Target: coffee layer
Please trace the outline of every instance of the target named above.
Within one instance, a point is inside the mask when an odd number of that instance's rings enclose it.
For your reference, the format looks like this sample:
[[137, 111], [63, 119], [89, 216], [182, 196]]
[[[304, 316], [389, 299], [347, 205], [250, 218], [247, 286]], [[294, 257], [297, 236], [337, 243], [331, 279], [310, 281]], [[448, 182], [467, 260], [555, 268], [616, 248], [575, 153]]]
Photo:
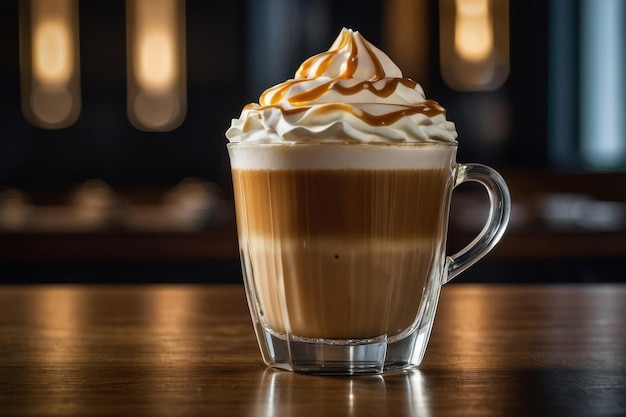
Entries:
[[239, 198], [244, 199], [245, 213], [239, 213], [245, 220], [248, 233], [273, 238], [286, 238], [299, 236], [304, 239], [325, 235], [346, 238], [368, 238], [385, 239], [393, 242], [399, 239], [416, 238], [423, 236], [434, 236], [440, 226], [441, 206], [451, 173], [444, 170], [385, 171], [331, 170], [306, 171], [268, 170], [233, 170], [233, 177]]
[[240, 244], [247, 273], [251, 276], [266, 325], [278, 333], [290, 332], [297, 336], [316, 338], [369, 338], [383, 334], [394, 335], [409, 327], [416, 319], [424, 283], [436, 266], [445, 245], [446, 224], [452, 174], [449, 169], [380, 170], [233, 170], [233, 176]]
[[418, 240], [393, 243], [373, 239], [368, 241], [360, 240], [352, 242], [340, 239], [310, 239], [304, 244], [300, 239], [278, 240], [252, 237], [245, 243], [254, 275], [254, 284], [267, 326], [277, 333], [286, 333], [288, 327], [293, 335], [312, 338], [343, 339], [370, 338], [384, 334], [395, 335], [410, 327], [417, 315], [425, 280], [432, 272], [432, 261], [439, 247], [430, 240]]

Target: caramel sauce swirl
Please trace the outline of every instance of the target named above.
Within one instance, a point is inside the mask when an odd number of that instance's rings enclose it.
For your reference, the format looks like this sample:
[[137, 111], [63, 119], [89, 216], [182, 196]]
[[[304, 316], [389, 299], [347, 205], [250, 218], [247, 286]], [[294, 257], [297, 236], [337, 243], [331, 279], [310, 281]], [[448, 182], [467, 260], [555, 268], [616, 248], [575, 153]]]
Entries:
[[[369, 78], [376, 80], [386, 77], [386, 71], [373, 46], [352, 32], [344, 29], [340, 34], [338, 38], [327, 52], [319, 54], [308, 59], [300, 66], [296, 73], [296, 78], [304, 78], [309, 79], [327, 76], [342, 79], [353, 78], [359, 68], [359, 50], [362, 50], [363, 54], [373, 65], [373, 72]], [[329, 68], [337, 67], [339, 72], [329, 72]], [[391, 65], [396, 66], [390, 61]]]
[[401, 108], [378, 115], [376, 115], [349, 104], [339, 103], [330, 103], [322, 105], [310, 106], [302, 106], [290, 108], [286, 108], [278, 104], [264, 106], [260, 106], [253, 104], [249, 104], [244, 107], [244, 110], [251, 110], [258, 111], [272, 108], [277, 109], [283, 113], [286, 117], [301, 115], [305, 113], [313, 113], [317, 115], [328, 115], [334, 112], [344, 112], [358, 118], [371, 126], [387, 126], [397, 122], [401, 119], [412, 115], [421, 114], [431, 118], [445, 113], [445, 109], [435, 101], [431, 100], [427, 100], [423, 102], [412, 106], [397, 106]]
[[376, 81], [361, 81], [351, 85], [347, 85], [339, 80], [330, 80], [308, 90], [286, 97], [295, 84], [306, 82], [309, 80], [293, 80], [280, 84], [265, 91], [261, 97], [260, 102], [269, 105], [276, 104], [286, 98], [290, 104], [295, 105], [312, 102], [323, 97], [327, 92], [334, 91], [343, 96], [351, 96], [367, 90], [379, 98], [385, 98], [390, 96], [397, 91], [399, 84], [407, 88], [414, 89], [417, 85], [416, 81], [406, 78], [389, 78]]
[[[424, 99], [422, 90], [415, 81], [401, 76], [401, 72], [387, 56], [361, 37], [357, 32], [343, 30], [329, 50], [307, 59], [297, 70], [295, 78], [267, 89], [260, 97], [261, 108], [280, 104], [284, 111], [291, 107], [302, 107], [305, 111], [310, 105], [336, 102], [351, 103], [356, 106], [361, 103], [375, 103], [401, 105], [413, 108], [407, 114], [422, 113], [429, 117], [445, 113], [443, 107], [423, 104]], [[398, 112], [392, 111], [387, 119], [381, 116], [364, 119], [366, 123], [375, 125], [386, 124], [398, 119]], [[400, 88], [410, 90], [415, 99], [411, 102], [394, 96]], [[350, 111], [354, 116], [361, 117], [357, 111]], [[343, 110], [347, 106], [338, 106]]]

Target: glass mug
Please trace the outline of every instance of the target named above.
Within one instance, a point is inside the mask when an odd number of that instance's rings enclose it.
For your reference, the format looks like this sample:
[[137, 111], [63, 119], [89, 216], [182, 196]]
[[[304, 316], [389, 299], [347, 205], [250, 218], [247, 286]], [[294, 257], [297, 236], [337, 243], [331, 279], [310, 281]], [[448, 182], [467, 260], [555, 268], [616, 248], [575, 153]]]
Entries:
[[[481, 164], [457, 164], [456, 159], [457, 143], [374, 144], [317, 143], [313, 144], [261, 144], [229, 143], [228, 148], [231, 164], [240, 254], [247, 299], [262, 357], [267, 365], [297, 372], [346, 375], [390, 371], [419, 365], [424, 355], [433, 324], [441, 286], [477, 261], [492, 249], [504, 233], [510, 214], [510, 198], [506, 183], [496, 171]], [[445, 255], [451, 193], [454, 188], [467, 181], [479, 182], [487, 190], [490, 202], [489, 217], [480, 234], [464, 249], [452, 256]]]

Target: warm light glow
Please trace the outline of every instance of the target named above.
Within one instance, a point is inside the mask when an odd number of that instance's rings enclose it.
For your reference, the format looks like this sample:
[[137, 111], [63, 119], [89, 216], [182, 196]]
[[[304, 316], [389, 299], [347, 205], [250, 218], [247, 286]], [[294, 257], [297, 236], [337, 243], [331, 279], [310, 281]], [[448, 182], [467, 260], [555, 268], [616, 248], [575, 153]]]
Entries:
[[34, 28], [33, 45], [33, 75], [36, 80], [44, 84], [65, 84], [71, 76], [72, 70], [71, 38], [69, 34], [68, 22], [58, 18], [48, 18], [38, 23]]
[[510, 68], [509, 51], [509, 0], [439, 0], [440, 9], [439, 36], [441, 74], [447, 85], [456, 90], [463, 91], [492, 91], [501, 87], [508, 77]]
[[155, 30], [153, 33], [149, 33], [140, 39], [139, 55], [137, 69], [137, 80], [142, 87], [148, 90], [164, 90], [172, 86], [176, 74], [172, 40], [165, 32], [161, 33]]
[[128, 112], [130, 121], [139, 129], [157, 131], [168, 131], [178, 126], [184, 118], [186, 110], [186, 92], [184, 18], [184, 0], [127, 0], [128, 74]]
[[135, 52], [135, 76], [140, 87], [147, 90], [160, 91], [171, 89], [178, 75], [178, 71], [176, 59], [175, 41], [177, 37], [176, 31], [175, 0], [136, 0], [136, 20], [135, 33], [137, 45]]
[[34, 125], [45, 128], [64, 128], [74, 123], [80, 111], [79, 57], [78, 32], [78, 0], [21, 0], [20, 5], [20, 34], [22, 93], [22, 109], [25, 117]]
[[493, 50], [493, 26], [490, 13], [489, 4], [489, 0], [456, 0], [455, 48], [459, 56], [469, 61], [482, 61], [489, 58]]

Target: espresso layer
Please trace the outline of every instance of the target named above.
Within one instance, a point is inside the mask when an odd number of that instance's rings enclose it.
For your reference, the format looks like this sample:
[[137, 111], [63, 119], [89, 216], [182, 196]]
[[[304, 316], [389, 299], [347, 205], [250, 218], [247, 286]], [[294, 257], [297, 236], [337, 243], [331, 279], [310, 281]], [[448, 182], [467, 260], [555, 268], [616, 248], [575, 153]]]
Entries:
[[438, 235], [442, 216], [442, 206], [451, 176], [450, 170], [426, 170], [371, 171], [355, 170], [233, 170], [233, 178], [238, 198], [246, 201], [238, 207], [240, 217], [245, 219], [247, 233], [272, 238], [298, 237], [304, 240], [319, 236], [338, 236], [346, 239], [371, 238], [389, 241]]

